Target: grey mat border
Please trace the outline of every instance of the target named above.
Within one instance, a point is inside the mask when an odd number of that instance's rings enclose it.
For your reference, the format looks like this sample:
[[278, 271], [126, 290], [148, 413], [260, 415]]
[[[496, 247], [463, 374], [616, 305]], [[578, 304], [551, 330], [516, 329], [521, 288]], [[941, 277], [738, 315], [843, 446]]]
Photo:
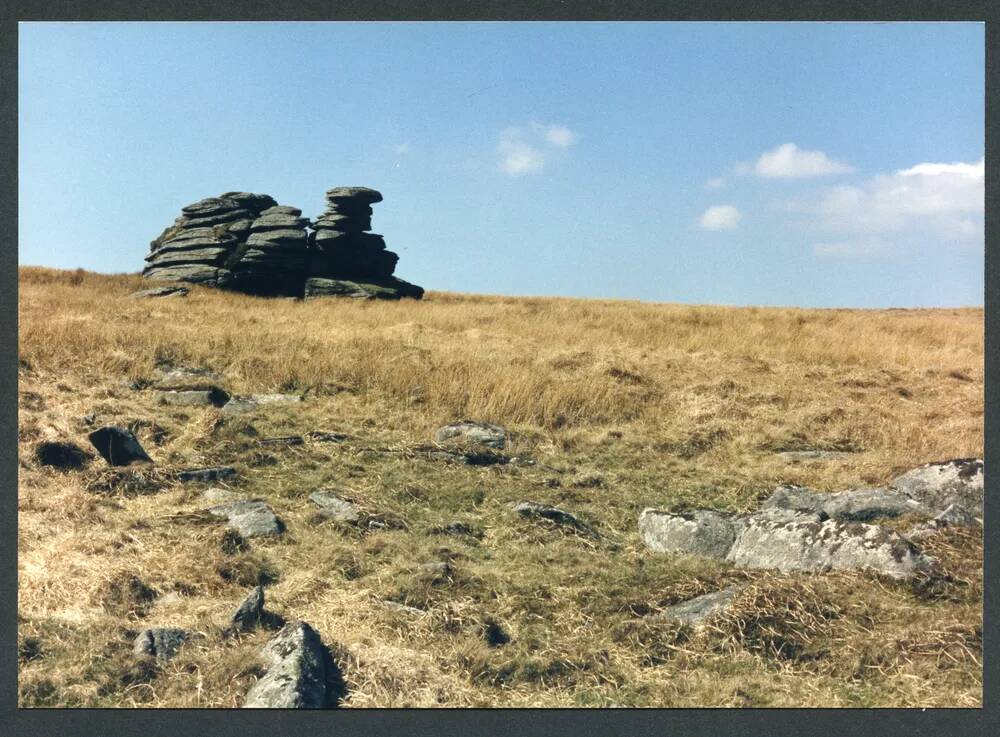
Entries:
[[[296, 735], [316, 729], [350, 735], [406, 734], [415, 736], [567, 734], [682, 735], [889, 735], [977, 735], [1000, 732], [997, 710], [997, 585], [997, 526], [987, 523], [984, 649], [984, 710], [778, 710], [348, 710], [332, 712], [248, 712], [224, 710], [16, 710], [16, 683], [17, 295], [16, 229], [8, 227], [0, 251], [0, 322], [3, 348], [0, 352], [0, 420], [3, 503], [0, 520], [0, 733], [10, 735], [171, 735]], [[721, 0], [646, 2], [639, 0], [491, 0], [435, 0], [421, 4], [401, 0], [252, 2], [206, 1], [196, 6], [181, 0], [140, 1], [103, 0], [87, 3], [53, 0], [46, 2], [14, 2], [3, 5], [0, 74], [0, 130], [5, 174], [0, 211], [5, 223], [17, 223], [17, 21], [30, 20], [694, 20], [987, 21], [986, 230], [986, 375], [985, 390], [986, 460], [1000, 457], [997, 432], [998, 326], [996, 315], [1000, 293], [1000, 261], [997, 256], [1000, 177], [995, 160], [998, 126], [996, 113], [1000, 83], [1000, 14], [995, 3], [964, 1], [765, 0], [756, 2]], [[991, 522], [998, 485], [987, 472], [987, 517]]]

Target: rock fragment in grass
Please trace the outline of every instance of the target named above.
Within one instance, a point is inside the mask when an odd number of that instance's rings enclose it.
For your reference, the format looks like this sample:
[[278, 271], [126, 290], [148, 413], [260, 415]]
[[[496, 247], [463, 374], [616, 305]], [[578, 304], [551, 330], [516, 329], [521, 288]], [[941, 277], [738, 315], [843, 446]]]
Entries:
[[74, 443], [66, 441], [46, 441], [38, 444], [35, 448], [34, 455], [40, 465], [63, 469], [74, 469], [81, 468], [92, 459], [91, 455]]
[[129, 295], [132, 298], [154, 298], [177, 297], [185, 297], [190, 291], [187, 287], [179, 286], [166, 286], [137, 291]]
[[129, 429], [113, 426], [105, 426], [89, 434], [88, 439], [98, 452], [112, 466], [127, 466], [134, 462], [152, 463], [152, 459], [147, 454], [133, 433]]
[[230, 618], [230, 625], [229, 630], [243, 632], [252, 630], [260, 623], [264, 612], [264, 590], [263, 586], [258, 585], [244, 598]]
[[464, 419], [437, 429], [436, 438], [438, 442], [445, 442], [457, 440], [476, 443], [500, 450], [505, 448], [508, 433], [504, 427], [473, 420]]
[[233, 467], [225, 466], [223, 467], [210, 467], [198, 469], [190, 469], [181, 471], [177, 473], [177, 480], [184, 482], [207, 482], [218, 481], [234, 477], [238, 474]]
[[525, 501], [515, 505], [512, 509], [522, 517], [548, 520], [560, 526], [569, 527], [590, 537], [598, 537], [596, 531], [590, 526], [571, 513], [559, 508], [552, 506], [530, 501]]
[[159, 393], [159, 401], [164, 404], [178, 406], [209, 406], [222, 407], [229, 399], [229, 395], [224, 391], [216, 387], [205, 390], [175, 390], [163, 391]]
[[342, 498], [332, 491], [320, 490], [311, 494], [309, 498], [319, 509], [319, 514], [329, 519], [349, 523], [357, 523], [361, 518], [360, 511], [356, 505]]
[[689, 625], [697, 629], [703, 627], [711, 618], [727, 609], [738, 592], [745, 587], [738, 585], [734, 585], [714, 592], [708, 593], [668, 607], [661, 612], [652, 616], [651, 619], [677, 622]]
[[134, 640], [133, 649], [134, 654], [141, 656], [150, 656], [162, 661], [168, 660], [174, 656], [189, 637], [189, 633], [184, 629], [169, 627], [160, 627], [143, 630]]
[[921, 503], [932, 510], [942, 511], [952, 504], [957, 504], [976, 516], [982, 516], [984, 496], [984, 465], [982, 459], [972, 458], [965, 458], [925, 464], [896, 478], [890, 483], [890, 487]]
[[226, 518], [230, 527], [245, 538], [267, 536], [276, 536], [282, 534], [285, 528], [284, 524], [264, 502], [260, 500], [243, 499], [211, 507], [207, 511], [215, 516]]
[[334, 706], [342, 693], [342, 674], [317, 632], [308, 623], [297, 621], [288, 624], [270, 641], [263, 647], [261, 655], [267, 664], [267, 672], [249, 690], [243, 703], [244, 708], [326, 708]]
[[822, 461], [835, 460], [847, 458], [853, 455], [852, 453], [843, 451], [809, 450], [802, 450], [800, 451], [783, 451], [776, 453], [780, 458], [794, 463], [804, 461]]
[[647, 508], [639, 515], [639, 533], [644, 544], [654, 552], [691, 554], [718, 559], [724, 558], [732, 546], [736, 536], [735, 517], [730, 514], [705, 509], [679, 513], [673, 513]]

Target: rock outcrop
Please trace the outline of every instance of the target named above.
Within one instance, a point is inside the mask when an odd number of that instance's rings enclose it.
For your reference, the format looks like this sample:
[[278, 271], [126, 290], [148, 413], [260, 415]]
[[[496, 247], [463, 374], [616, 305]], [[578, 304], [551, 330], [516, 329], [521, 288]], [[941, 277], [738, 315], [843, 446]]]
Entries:
[[263, 649], [261, 654], [267, 665], [267, 671], [249, 690], [243, 703], [244, 708], [327, 708], [336, 706], [343, 692], [343, 678], [335, 661], [315, 630], [306, 622], [298, 621], [287, 624]]
[[365, 187], [336, 187], [327, 192], [328, 209], [311, 224], [298, 208], [280, 205], [269, 195], [232, 191], [185, 206], [181, 215], [152, 242], [143, 276], [153, 280], [201, 284], [259, 296], [308, 297], [341, 296], [366, 299], [422, 298], [423, 289], [392, 276], [399, 256], [387, 250], [383, 237], [371, 231], [372, 204], [382, 201], [381, 193]]

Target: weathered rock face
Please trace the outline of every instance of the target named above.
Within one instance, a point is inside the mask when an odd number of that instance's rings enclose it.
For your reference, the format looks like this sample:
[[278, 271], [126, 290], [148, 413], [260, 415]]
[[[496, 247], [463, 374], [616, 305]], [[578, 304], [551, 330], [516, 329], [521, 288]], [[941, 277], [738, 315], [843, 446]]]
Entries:
[[891, 482], [890, 486], [931, 509], [942, 510], [953, 504], [962, 507], [973, 515], [981, 517], [983, 513], [984, 487], [984, 465], [982, 459], [956, 459], [947, 461], [926, 464], [898, 477]]
[[262, 657], [267, 663], [267, 673], [249, 689], [243, 704], [244, 708], [324, 708], [335, 706], [338, 695], [335, 683], [340, 679], [337, 667], [316, 631], [307, 623], [299, 621], [287, 624], [262, 650]]
[[655, 552], [670, 553], [682, 553], [720, 559], [725, 557], [735, 540], [735, 518], [731, 515], [710, 510], [697, 510], [687, 513], [673, 514], [653, 509], [644, 509], [639, 518], [639, 533], [646, 546]]
[[851, 490], [833, 493], [821, 493], [803, 487], [791, 486], [781, 486], [762, 504], [761, 509], [783, 509], [818, 514], [822, 519], [831, 518], [847, 521], [868, 521], [880, 518], [892, 518], [908, 513], [927, 513], [928, 509], [918, 502], [899, 492], [879, 488]]
[[653, 619], [678, 622], [697, 628], [704, 626], [712, 617], [726, 610], [742, 587], [734, 585], [721, 590], [699, 596], [668, 607], [659, 614], [653, 615]]
[[203, 284], [261, 296], [319, 297], [336, 296], [370, 299], [422, 298], [423, 289], [392, 276], [399, 256], [387, 250], [382, 236], [368, 232], [371, 228], [372, 204], [383, 200], [380, 192], [364, 187], [338, 187], [327, 191], [328, 209], [312, 224], [296, 207], [280, 206], [268, 195], [232, 191], [182, 207], [182, 215], [152, 243], [143, 275], [154, 280]]

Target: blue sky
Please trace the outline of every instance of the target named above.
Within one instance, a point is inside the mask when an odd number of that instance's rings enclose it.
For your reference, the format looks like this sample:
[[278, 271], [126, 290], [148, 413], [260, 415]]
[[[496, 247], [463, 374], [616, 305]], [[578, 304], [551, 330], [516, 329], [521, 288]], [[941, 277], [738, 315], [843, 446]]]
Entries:
[[431, 289], [494, 294], [602, 297], [690, 303], [865, 307], [982, 305], [983, 282], [984, 32], [975, 23], [93, 23], [21, 23], [19, 36], [19, 263], [112, 272], [140, 270], [150, 242], [190, 202], [229, 190], [265, 192], [315, 218], [330, 186], [361, 184], [383, 191], [372, 225], [401, 257], [396, 275]]

